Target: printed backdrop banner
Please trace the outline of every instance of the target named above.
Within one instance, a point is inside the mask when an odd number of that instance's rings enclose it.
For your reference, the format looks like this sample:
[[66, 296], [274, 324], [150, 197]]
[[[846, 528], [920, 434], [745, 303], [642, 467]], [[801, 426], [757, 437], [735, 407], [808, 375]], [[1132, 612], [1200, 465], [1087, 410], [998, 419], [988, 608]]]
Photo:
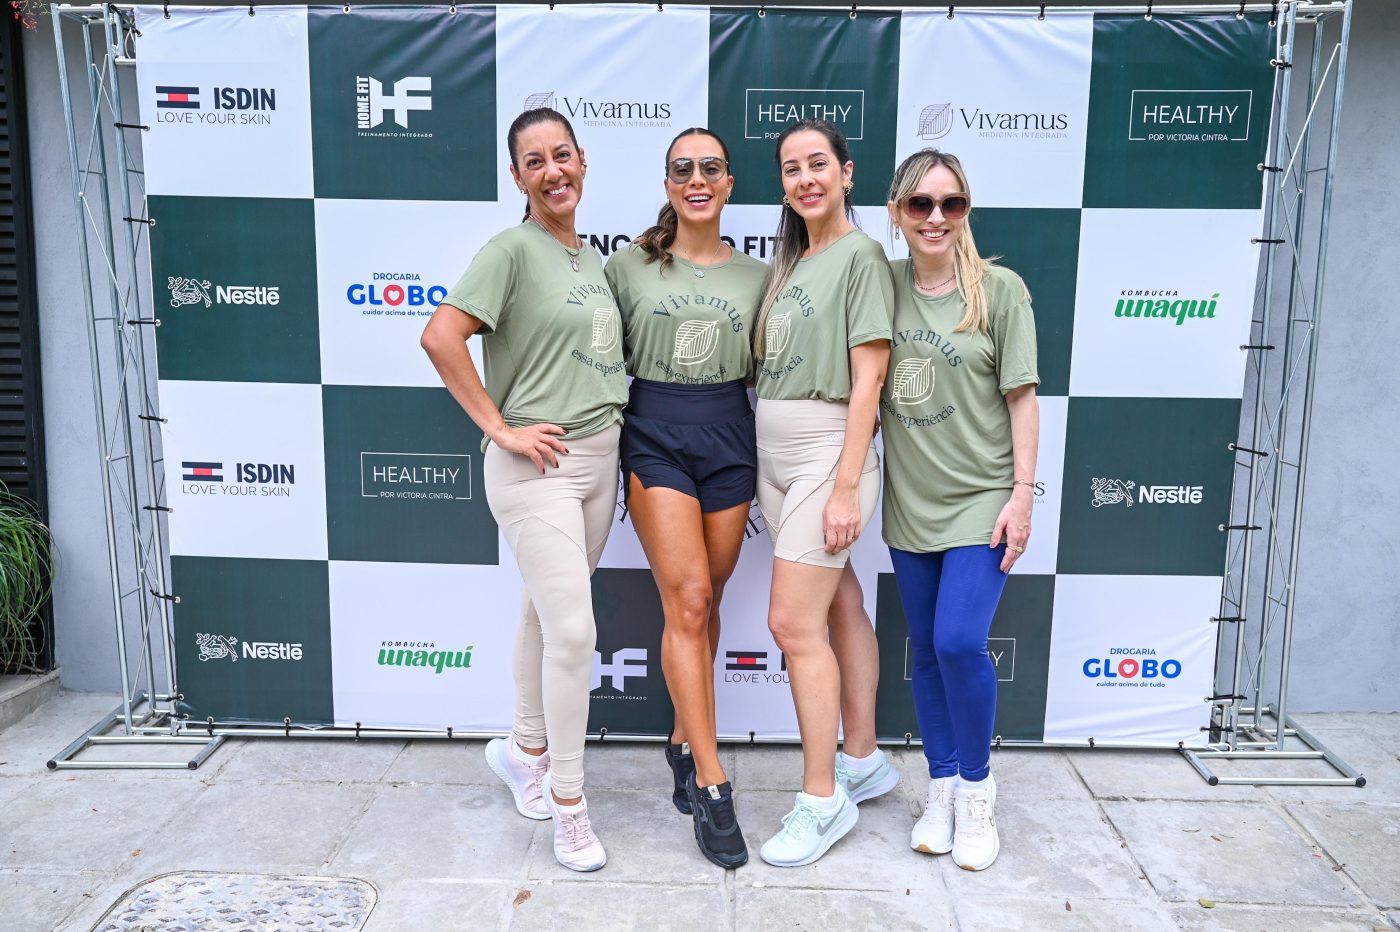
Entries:
[[[549, 105], [570, 117], [592, 168], [578, 227], [605, 260], [650, 223], [663, 202], [664, 149], [681, 129], [710, 125], [728, 142], [737, 184], [722, 230], [735, 249], [769, 260], [780, 195], [773, 140], [795, 118], [829, 118], [850, 138], [861, 224], [899, 256], [883, 206], [897, 160], [928, 145], [960, 155], [972, 181], [978, 246], [1024, 276], [1035, 301], [1042, 381], [1034, 537], [1008, 584], [987, 643], [1001, 689], [996, 732], [1009, 741], [1171, 746], [1198, 743], [1207, 718], [1230, 486], [1253, 288], [1276, 38], [1265, 17], [984, 13], [814, 11], [566, 5], [306, 8], [139, 9], [138, 77], [150, 211], [158, 345], [181, 710], [197, 720], [505, 732], [512, 719], [511, 655], [521, 579], [484, 499], [479, 432], [446, 391], [417, 343], [423, 324], [484, 241], [522, 216], [503, 137], [522, 109]], [[663, 735], [673, 716], [661, 666], [661, 601], [619, 495], [615, 526], [592, 587], [598, 627], [589, 728], [612, 735]], [[723, 597], [724, 629], [714, 667], [718, 729], [727, 738], [785, 739], [797, 736], [786, 662], [765, 625], [772, 550], [754, 507], [738, 567]], [[877, 727], [885, 740], [917, 739], [903, 611], [877, 520], [855, 546], [854, 562], [882, 650]]]

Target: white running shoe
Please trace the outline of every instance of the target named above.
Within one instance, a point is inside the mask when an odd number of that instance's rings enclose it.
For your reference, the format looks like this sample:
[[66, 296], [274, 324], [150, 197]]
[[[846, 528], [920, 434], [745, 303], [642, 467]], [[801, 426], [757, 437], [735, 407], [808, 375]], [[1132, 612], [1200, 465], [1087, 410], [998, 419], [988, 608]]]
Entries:
[[971, 784], [958, 777], [954, 790], [955, 817], [956, 823], [951, 857], [959, 867], [971, 871], [979, 871], [991, 866], [999, 852], [999, 839], [994, 814], [996, 787], [994, 777], [990, 773], [986, 780]]
[[925, 810], [911, 831], [910, 844], [912, 849], [934, 855], [947, 854], [954, 846], [955, 821], [954, 788], [958, 778], [952, 777], [930, 779]]
[[801, 866], [817, 860], [834, 844], [854, 827], [858, 819], [858, 809], [839, 782], [835, 788], [839, 803], [833, 811], [826, 811], [816, 803], [815, 798], [803, 792], [797, 793], [795, 806], [783, 819], [783, 828], [762, 846], [760, 854], [764, 861], [774, 866], [785, 867]]
[[545, 805], [541, 782], [550, 768], [548, 751], [526, 763], [509, 747], [514, 738], [495, 738], [488, 742], [485, 749], [486, 759], [491, 769], [505, 784], [512, 794], [517, 811], [524, 817], [535, 820], [548, 820], [551, 816]]
[[591, 826], [585, 798], [575, 806], [562, 806], [554, 800], [547, 774], [542, 785], [543, 798], [554, 823], [554, 834], [553, 845], [555, 857], [560, 864], [572, 870], [583, 872], [595, 871], [606, 865], [606, 853]]
[[837, 755], [836, 777], [837, 781], [847, 793], [853, 803], [857, 804], [882, 795], [895, 788], [900, 783], [900, 775], [883, 752], [877, 749], [878, 760], [876, 764], [867, 770], [858, 770], [842, 764], [843, 760], [851, 760], [843, 752]]

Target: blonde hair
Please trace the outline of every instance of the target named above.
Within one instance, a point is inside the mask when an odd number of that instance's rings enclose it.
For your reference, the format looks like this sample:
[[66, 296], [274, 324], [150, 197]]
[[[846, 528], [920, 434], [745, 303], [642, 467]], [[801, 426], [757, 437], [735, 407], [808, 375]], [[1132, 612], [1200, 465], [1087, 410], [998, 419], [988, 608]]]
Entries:
[[[959, 332], [975, 330], [984, 333], [990, 328], [985, 290], [983, 284], [987, 272], [997, 257], [982, 258], [977, 251], [971, 228], [969, 211], [954, 248], [954, 272], [958, 289], [966, 305], [966, 313], [953, 331]], [[906, 197], [915, 192], [927, 173], [936, 167], [943, 166], [954, 174], [963, 193], [971, 197], [970, 187], [959, 159], [954, 155], [927, 147], [907, 157], [894, 172], [888, 199], [897, 205]]]

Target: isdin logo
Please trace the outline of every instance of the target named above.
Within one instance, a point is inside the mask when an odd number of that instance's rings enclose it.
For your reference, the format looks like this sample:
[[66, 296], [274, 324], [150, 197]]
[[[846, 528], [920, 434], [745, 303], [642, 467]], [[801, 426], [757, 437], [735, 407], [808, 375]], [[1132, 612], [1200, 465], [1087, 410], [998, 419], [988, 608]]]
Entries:
[[599, 689], [603, 679], [608, 679], [610, 687], [615, 691], [624, 693], [628, 691], [626, 682], [628, 678], [645, 678], [648, 673], [648, 651], [644, 648], [624, 648], [613, 652], [609, 663], [603, 663], [601, 652], [595, 651], [589, 692]]
[[932, 360], [925, 358], [909, 358], [901, 361], [895, 366], [891, 380], [891, 399], [895, 404], [910, 405], [919, 404], [927, 400], [933, 393], [936, 372], [931, 365]]
[[211, 282], [207, 280], [198, 280], [190, 278], [168, 276], [168, 286], [171, 292], [170, 305], [174, 307], [197, 304], [202, 301], [205, 307], [213, 306], [210, 292]]
[[791, 313], [770, 316], [765, 325], [765, 359], [770, 360], [775, 359], [784, 352], [789, 341], [791, 330]]
[[691, 320], [681, 323], [676, 332], [673, 361], [678, 364], [699, 364], [705, 362], [712, 356], [717, 345], [718, 321], [707, 321]]
[[619, 336], [618, 317], [613, 307], [597, 308], [593, 313], [592, 334], [590, 348], [602, 352], [608, 352], [616, 346]]
[[432, 111], [432, 78], [425, 76], [413, 76], [405, 77], [393, 83], [393, 94], [385, 94], [382, 83], [374, 77], [356, 76], [356, 94], [357, 128], [363, 130], [373, 129], [383, 123], [387, 114], [391, 114], [394, 123], [406, 130], [409, 126], [409, 112], [414, 111]]
[[197, 633], [196, 638], [198, 649], [198, 658], [201, 662], [226, 659], [235, 664], [238, 660], [237, 649], [238, 638], [215, 634]]
[[1122, 289], [1117, 299], [1114, 316], [1120, 318], [1171, 319], [1180, 327], [1187, 319], [1214, 319], [1220, 292], [1215, 292], [1209, 298], [1185, 300], [1181, 299], [1178, 290]]
[[1134, 481], [1102, 477], [1104, 478], [1092, 478], [1091, 483], [1092, 500], [1091, 505], [1095, 508], [1122, 503], [1131, 508], [1133, 504], [1133, 490], [1136, 485]]
[[920, 114], [918, 126], [918, 136], [925, 140], [934, 140], [941, 139], [949, 133], [953, 125], [952, 103], [930, 105], [923, 108]]

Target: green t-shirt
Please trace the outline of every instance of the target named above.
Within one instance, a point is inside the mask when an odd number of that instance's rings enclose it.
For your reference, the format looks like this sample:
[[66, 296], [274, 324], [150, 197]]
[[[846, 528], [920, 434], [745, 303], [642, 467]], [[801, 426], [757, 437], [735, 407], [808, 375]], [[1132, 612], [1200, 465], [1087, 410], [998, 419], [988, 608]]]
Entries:
[[717, 265], [697, 266], [679, 258], [663, 271], [659, 260], [647, 264], [645, 251], [634, 246], [611, 256], [605, 271], [621, 313], [628, 356], [628, 374], [645, 379], [686, 384], [709, 384], [748, 379], [752, 368], [751, 331], [767, 265], [735, 250], [729, 259]]
[[873, 341], [891, 339], [893, 291], [888, 260], [881, 246], [861, 230], [853, 229], [817, 253], [800, 260], [767, 314], [764, 338], [764, 358], [757, 361], [757, 393], [762, 400], [818, 399], [833, 402], [849, 402], [851, 390], [849, 348]]
[[891, 262], [896, 296], [891, 358], [881, 400], [886, 480], [882, 518], [884, 539], [891, 547], [912, 552], [935, 552], [962, 546], [988, 544], [998, 515], [1010, 497], [1014, 478], [1010, 418], [1004, 395], [1017, 387], [1039, 383], [1035, 324], [1028, 293], [1020, 277], [1008, 269], [992, 266], [984, 280], [989, 318], [989, 332], [953, 332], [967, 309], [959, 291], [932, 299], [916, 292], [908, 259]]
[[462, 277], [443, 301], [481, 320], [487, 391], [509, 426], [518, 427], [541, 423], [555, 423], [577, 439], [590, 436], [621, 420], [620, 412], [627, 399], [620, 319], [597, 252], [586, 246], [579, 257], [580, 272], [573, 272], [564, 248], [535, 224], [528, 221], [497, 234], [481, 248]]

